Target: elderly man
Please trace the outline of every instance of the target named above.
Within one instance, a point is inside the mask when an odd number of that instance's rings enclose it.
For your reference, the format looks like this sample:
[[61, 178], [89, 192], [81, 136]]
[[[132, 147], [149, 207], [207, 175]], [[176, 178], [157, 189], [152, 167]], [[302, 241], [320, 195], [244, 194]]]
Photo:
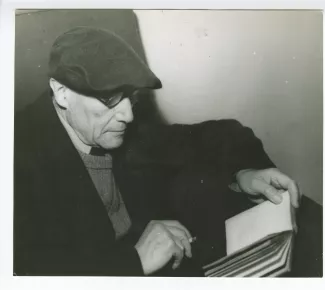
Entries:
[[[216, 179], [219, 188], [230, 185], [242, 194], [258, 201], [266, 198], [275, 203], [281, 202], [281, 192], [284, 188], [289, 190], [293, 207], [298, 207], [299, 193], [295, 182], [277, 170], [264, 151], [261, 143], [250, 130], [234, 120], [211, 121], [193, 125], [164, 125], [135, 122], [132, 108], [143, 89], [157, 89], [161, 87], [160, 81], [127, 43], [115, 34], [101, 29], [86, 27], [77, 27], [58, 37], [52, 48], [49, 65], [49, 91], [15, 117], [14, 234], [14, 270], [16, 275], [118, 275], [127, 276], [150, 275], [165, 267], [179, 268], [183, 260], [191, 260], [192, 254], [191, 242], [193, 232], [200, 237], [200, 228], [205, 228], [204, 219], [196, 226], [190, 222], [195, 213], [187, 206], [187, 213], [181, 212], [182, 205], [186, 208], [187, 189], [176, 198], [177, 191], [188, 188], [197, 176], [203, 186]], [[198, 195], [195, 203], [206, 204], [206, 211], [224, 207], [213, 184], [208, 190], [214, 197]], [[204, 172], [204, 181], [199, 172]], [[210, 204], [215, 197], [216, 204]]]

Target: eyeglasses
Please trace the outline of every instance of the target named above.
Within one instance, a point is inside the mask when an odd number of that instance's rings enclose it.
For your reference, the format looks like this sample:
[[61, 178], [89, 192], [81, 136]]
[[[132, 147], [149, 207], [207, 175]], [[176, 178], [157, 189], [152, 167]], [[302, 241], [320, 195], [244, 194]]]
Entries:
[[133, 90], [132, 92], [128, 91], [121, 91], [116, 93], [110, 97], [109, 98], [97, 97], [97, 99], [103, 103], [106, 106], [111, 109], [118, 105], [123, 99], [127, 98], [130, 100], [132, 108], [139, 100], [139, 95], [140, 90]]

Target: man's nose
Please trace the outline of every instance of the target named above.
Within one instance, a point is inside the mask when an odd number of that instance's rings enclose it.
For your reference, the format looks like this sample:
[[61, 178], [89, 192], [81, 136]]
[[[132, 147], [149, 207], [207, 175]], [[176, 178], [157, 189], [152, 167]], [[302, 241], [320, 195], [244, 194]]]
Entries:
[[124, 98], [116, 107], [116, 117], [118, 121], [123, 121], [121, 122], [129, 123], [133, 121], [134, 117], [130, 100], [128, 98]]

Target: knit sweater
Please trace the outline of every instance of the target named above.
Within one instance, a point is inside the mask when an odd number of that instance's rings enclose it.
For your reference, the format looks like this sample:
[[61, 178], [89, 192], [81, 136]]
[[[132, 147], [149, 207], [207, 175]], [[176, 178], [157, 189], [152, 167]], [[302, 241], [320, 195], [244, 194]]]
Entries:
[[119, 190], [114, 178], [112, 170], [112, 158], [108, 153], [103, 156], [98, 156], [84, 153], [80, 151], [78, 151], [87, 169], [96, 188], [98, 193], [101, 198], [106, 209], [115, 231], [117, 240], [127, 233], [131, 225], [131, 221]]

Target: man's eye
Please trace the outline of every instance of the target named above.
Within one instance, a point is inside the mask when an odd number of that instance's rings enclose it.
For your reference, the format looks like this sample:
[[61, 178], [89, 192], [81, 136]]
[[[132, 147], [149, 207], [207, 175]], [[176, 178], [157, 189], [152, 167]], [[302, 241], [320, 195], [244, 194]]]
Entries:
[[120, 99], [116, 97], [113, 97], [109, 99], [106, 103], [106, 104], [108, 107], [112, 107], [116, 105], [119, 101]]
[[122, 93], [115, 94], [115, 95], [111, 97], [107, 100], [105, 102], [108, 107], [113, 107], [117, 105], [122, 99], [123, 97], [123, 93], [121, 92]]

